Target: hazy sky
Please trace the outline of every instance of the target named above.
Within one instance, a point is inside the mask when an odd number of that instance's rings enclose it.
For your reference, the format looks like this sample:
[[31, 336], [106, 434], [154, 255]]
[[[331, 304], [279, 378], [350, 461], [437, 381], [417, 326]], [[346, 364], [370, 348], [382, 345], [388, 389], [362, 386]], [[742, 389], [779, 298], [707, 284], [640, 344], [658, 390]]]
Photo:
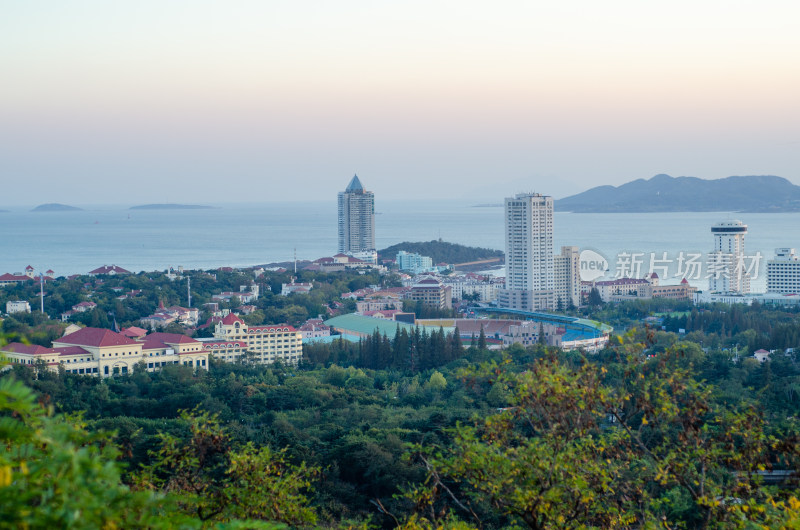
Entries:
[[538, 191], [561, 197], [600, 184], [618, 184], [660, 173], [715, 178], [732, 175], [777, 174], [800, 185], [800, 4], [795, 1], [676, 1], [660, 3], [639, 0], [575, 1], [266, 1], [154, 1], [0, 0], [0, 204], [190, 202], [332, 199], [356, 171], [377, 199], [427, 197], [499, 199], [520, 191]]

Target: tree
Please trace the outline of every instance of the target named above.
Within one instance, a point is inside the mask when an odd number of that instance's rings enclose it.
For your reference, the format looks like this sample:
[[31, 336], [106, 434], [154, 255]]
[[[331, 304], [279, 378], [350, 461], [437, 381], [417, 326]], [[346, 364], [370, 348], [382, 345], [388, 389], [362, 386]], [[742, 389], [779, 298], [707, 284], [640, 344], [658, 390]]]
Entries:
[[151, 453], [154, 458], [135, 478], [139, 489], [177, 494], [181, 499], [179, 506], [185, 513], [202, 521], [230, 521], [240, 518], [282, 522], [296, 526], [313, 526], [316, 521], [316, 513], [308, 506], [308, 500], [302, 492], [310, 487], [310, 479], [319, 472], [302, 464], [296, 467], [288, 465], [283, 452], [273, 452], [268, 447], [256, 448], [252, 443], [238, 449], [233, 446], [229, 435], [221, 426], [217, 417], [203, 412], [191, 413], [184, 411], [180, 418], [189, 424], [189, 436], [185, 439], [166, 433], [160, 434], [161, 448]]
[[478, 349], [482, 351], [486, 350], [487, 349], [487, 345], [486, 338], [483, 326], [481, 326], [480, 333], [478, 340]]
[[592, 287], [592, 288], [589, 294], [587, 302], [589, 306], [595, 307], [603, 305], [603, 301], [599, 291], [596, 287]]
[[7, 374], [0, 379], [0, 442], [4, 447], [0, 457], [0, 528], [200, 528], [200, 522], [175, 511], [173, 498], [150, 491], [132, 491], [121, 482], [121, 468], [117, 461], [119, 452], [106, 433], [89, 434], [80, 419], [56, 415], [36, 402], [36, 396], [32, 390]]
[[623, 385], [605, 385], [606, 369], [584, 361], [575, 369], [553, 357], [540, 359], [522, 373], [507, 366], [486, 365], [471, 376], [494, 382], [492, 399], [497, 401], [503, 384], [507, 389], [508, 408], [470, 424], [455, 427], [453, 443], [446, 447], [414, 446], [414, 452], [428, 470], [427, 482], [405, 493], [416, 504], [415, 516], [445, 524], [450, 508], [482, 527], [491, 519], [497, 526], [522, 524], [531, 528], [570, 527], [721, 527], [754, 524], [797, 524], [800, 504], [790, 490], [776, 495], [761, 486], [757, 473], [771, 461], [783, 461], [791, 470], [797, 465], [795, 444], [777, 443], [765, 434], [763, 422], [753, 409], [724, 410], [711, 402], [711, 389], [693, 379], [682, 363], [681, 350], [675, 347], [654, 361], [629, 360]]

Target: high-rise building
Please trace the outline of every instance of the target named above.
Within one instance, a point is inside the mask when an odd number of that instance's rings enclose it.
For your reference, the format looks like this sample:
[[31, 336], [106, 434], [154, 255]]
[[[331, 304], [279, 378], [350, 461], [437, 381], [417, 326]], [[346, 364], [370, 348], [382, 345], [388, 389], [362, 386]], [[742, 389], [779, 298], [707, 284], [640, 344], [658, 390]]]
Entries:
[[714, 249], [708, 256], [709, 291], [723, 293], [750, 293], [750, 278], [745, 260], [745, 237], [747, 233], [747, 225], [738, 220], [719, 222], [710, 229], [714, 237]]
[[575, 246], [562, 246], [560, 254], [554, 256], [554, 276], [555, 308], [562, 310], [570, 308], [570, 306], [577, 307], [580, 305], [581, 290], [580, 267], [580, 255], [579, 248]]
[[506, 269], [505, 288], [498, 291], [498, 307], [532, 311], [555, 308], [554, 285], [553, 225], [553, 199], [549, 196], [528, 193], [505, 199], [505, 228], [506, 242], [505, 265]]
[[767, 262], [767, 292], [773, 293], [790, 294], [800, 294], [800, 261], [794, 248], [777, 248], [775, 258]]
[[374, 219], [374, 193], [365, 190], [357, 175], [354, 175], [345, 191], [338, 194], [338, 252], [351, 254], [375, 250]]

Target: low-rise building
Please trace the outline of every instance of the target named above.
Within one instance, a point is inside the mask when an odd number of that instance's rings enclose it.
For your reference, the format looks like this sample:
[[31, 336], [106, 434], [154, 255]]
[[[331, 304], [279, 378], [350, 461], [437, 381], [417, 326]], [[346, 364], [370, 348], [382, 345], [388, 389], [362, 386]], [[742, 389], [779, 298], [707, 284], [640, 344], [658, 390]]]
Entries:
[[6, 304], [6, 314], [23, 313], [31, 313], [31, 307], [28, 301], [8, 301]]
[[685, 277], [678, 285], [653, 285], [651, 289], [652, 297], [655, 298], [664, 298], [684, 300], [692, 300], [693, 295], [697, 291], [697, 287], [691, 286]]
[[561, 338], [564, 334], [565, 330], [557, 325], [552, 323], [537, 322], [531, 321], [523, 321], [517, 324], [513, 324], [508, 327], [508, 331], [502, 336], [503, 346], [507, 347], [513, 344], [520, 344], [527, 347], [537, 344], [541, 342], [549, 346], [561, 347]]
[[381, 298], [368, 298], [364, 300], [360, 300], [356, 302], [356, 313], [362, 313], [373, 311], [398, 310], [403, 310], [403, 304], [402, 300], [398, 298], [383, 297]]
[[386, 269], [383, 265], [379, 265], [372, 261], [366, 261], [350, 255], [340, 253], [330, 257], [325, 257], [314, 260], [311, 264], [305, 267], [303, 270], [324, 272], [328, 273], [349, 270], [376, 270], [384, 273]]
[[770, 356], [770, 352], [764, 349], [759, 349], [754, 352], [753, 357], [757, 360], [762, 363], [768, 360]]
[[0, 348], [0, 353], [13, 362], [30, 365], [42, 362], [51, 370], [58, 370], [61, 366], [68, 373], [84, 375], [95, 375], [103, 377], [128, 374], [143, 362], [146, 371], [154, 371], [173, 364], [181, 364], [200, 369], [208, 369], [208, 353], [203, 348], [200, 342], [182, 335], [157, 333], [136, 340], [110, 330], [87, 327], [66, 335], [52, 342], [52, 346], [48, 348], [40, 346], [15, 343]]
[[407, 294], [407, 298], [427, 306], [442, 309], [452, 309], [452, 291], [450, 287], [445, 285], [436, 278], [428, 276], [420, 279], [411, 287]]
[[471, 276], [458, 276], [454, 277], [449, 277], [443, 280], [444, 285], [450, 287], [453, 300], [460, 301], [466, 296], [473, 296], [477, 295], [477, 301], [486, 302], [490, 302], [496, 300], [498, 291], [503, 285], [502, 281], [496, 280], [479, 279]]
[[288, 364], [297, 364], [302, 356], [302, 333], [287, 324], [260, 326], [248, 326], [243, 320], [233, 313], [229, 313], [221, 320], [217, 322], [212, 339], [201, 339], [204, 350], [221, 359], [228, 361], [242, 361], [249, 352], [248, 361], [262, 364], [269, 364], [278, 361]]
[[324, 324], [324, 321], [320, 318], [315, 319], [310, 319], [303, 323], [298, 330], [301, 333], [303, 342], [310, 340], [322, 338], [330, 336], [330, 327]]
[[800, 305], [800, 294], [760, 293], [721, 293], [706, 291], [696, 291], [693, 296], [693, 301], [695, 305], [700, 304], [711, 304], [715, 303], [752, 305], [755, 301], [761, 304], [766, 304], [780, 306], [796, 306]]
[[5, 273], [0, 276], [0, 286], [13, 286], [27, 281], [31, 281], [32, 277], [25, 275], [17, 273], [12, 274], [10, 273]]
[[109, 266], [105, 265], [93, 270], [88, 273], [90, 276], [107, 275], [126, 275], [131, 274], [131, 272], [121, 267], [114, 265]]
[[81, 313], [89, 311], [94, 309], [98, 306], [95, 302], [84, 301], [72, 306], [72, 310], [76, 313]]
[[415, 253], [411, 253], [404, 251], [399, 251], [396, 256], [396, 261], [399, 270], [415, 274], [420, 274], [433, 271], [433, 265], [432, 258]]
[[258, 293], [251, 291], [242, 291], [236, 292], [232, 291], [228, 291], [212, 295], [212, 300], [220, 302], [230, 302], [235, 298], [242, 304], [249, 304], [258, 299]]
[[304, 294], [309, 292], [313, 289], [313, 284], [309, 282], [307, 283], [295, 283], [294, 280], [288, 284], [282, 284], [281, 295], [283, 296], [287, 296], [291, 294], [298, 293]]

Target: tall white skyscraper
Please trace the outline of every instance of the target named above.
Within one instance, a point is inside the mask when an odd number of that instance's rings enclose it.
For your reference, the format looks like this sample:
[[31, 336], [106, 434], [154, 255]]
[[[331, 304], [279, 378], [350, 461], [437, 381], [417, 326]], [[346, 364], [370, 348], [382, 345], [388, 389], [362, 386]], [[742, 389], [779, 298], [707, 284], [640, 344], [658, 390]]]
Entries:
[[362, 253], [375, 250], [375, 242], [374, 197], [373, 193], [365, 190], [357, 175], [354, 175], [345, 191], [338, 193], [338, 252], [351, 254]]
[[709, 291], [724, 293], [750, 293], [750, 276], [747, 271], [747, 264], [745, 260], [745, 237], [747, 233], [747, 225], [738, 220], [719, 222], [711, 228], [714, 239], [714, 249], [708, 256]]
[[551, 309], [555, 307], [554, 292], [553, 217], [553, 197], [537, 194], [519, 194], [515, 197], [505, 199], [505, 224], [506, 246], [505, 263], [506, 271], [505, 288], [498, 291], [498, 307], [530, 311]]

